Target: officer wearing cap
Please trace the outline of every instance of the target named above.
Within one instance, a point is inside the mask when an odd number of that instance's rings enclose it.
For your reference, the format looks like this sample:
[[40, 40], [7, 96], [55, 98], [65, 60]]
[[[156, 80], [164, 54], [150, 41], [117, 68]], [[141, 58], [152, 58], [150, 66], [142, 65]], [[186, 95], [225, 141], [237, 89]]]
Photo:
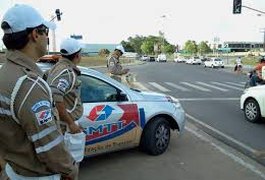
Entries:
[[123, 68], [120, 63], [119, 59], [124, 53], [125, 52], [123, 46], [119, 45], [117, 45], [113, 53], [111, 55], [107, 60], [107, 67], [111, 77], [116, 80], [120, 82], [121, 82], [121, 76], [127, 74], [129, 71], [129, 69], [123, 69]]
[[51, 26], [51, 24], [43, 19], [41, 15], [33, 8], [27, 5], [20, 4], [12, 7], [4, 14], [1, 26], [4, 32], [3, 42], [8, 50], [6, 54], [6, 60], [0, 71], [0, 156], [6, 161], [5, 172], [3, 176], [6, 175], [12, 180], [24, 180], [28, 179], [35, 180], [58, 180], [61, 178], [72, 179], [77, 175], [77, 170], [74, 160], [66, 149], [63, 141], [63, 137], [58, 124], [58, 119], [56, 110], [53, 105], [53, 101], [51, 91], [48, 84], [42, 79], [43, 73], [34, 62], [46, 53], [48, 31]]
[[[68, 38], [63, 40], [60, 46], [60, 50], [62, 57], [56, 65], [48, 72], [48, 76], [47, 81], [51, 88], [54, 100], [59, 113], [60, 119], [63, 122], [61, 123], [66, 125], [68, 130], [73, 134], [77, 133], [82, 132], [82, 128], [74, 122], [81, 117], [83, 113], [83, 107], [81, 101], [80, 95], [81, 91], [81, 81], [77, 79], [77, 76], [81, 75], [80, 71], [76, 65], [80, 63], [81, 57], [81, 47], [80, 43], [76, 40], [72, 38]], [[62, 126], [64, 132], [64, 128], [63, 124]]]

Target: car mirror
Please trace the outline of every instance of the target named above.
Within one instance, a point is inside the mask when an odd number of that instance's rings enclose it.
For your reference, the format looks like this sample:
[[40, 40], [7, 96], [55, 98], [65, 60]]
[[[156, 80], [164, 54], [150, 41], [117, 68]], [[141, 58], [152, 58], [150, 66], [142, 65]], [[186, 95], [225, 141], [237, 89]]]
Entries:
[[127, 100], [127, 95], [125, 93], [121, 92], [120, 91], [117, 95], [117, 100], [120, 101], [127, 101], [128, 99]]

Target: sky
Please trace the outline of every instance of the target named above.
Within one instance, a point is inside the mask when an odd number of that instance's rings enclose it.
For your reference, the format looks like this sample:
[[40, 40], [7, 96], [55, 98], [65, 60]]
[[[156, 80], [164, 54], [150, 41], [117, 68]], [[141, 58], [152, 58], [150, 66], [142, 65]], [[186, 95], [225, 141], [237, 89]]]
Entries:
[[[263, 42], [264, 36], [263, 29], [265, 29], [265, 15], [258, 16], [256, 12], [242, 7], [242, 14], [236, 15], [232, 14], [232, 8], [233, 0], [129, 0], [85, 0], [0, 0], [0, 20], [8, 8], [15, 4], [28, 4], [34, 7], [48, 20], [55, 14], [55, 9], [60, 9], [63, 13], [61, 22], [56, 21], [56, 48], [57, 50], [62, 39], [74, 34], [83, 36], [83, 42], [91, 44], [100, 43], [111, 43], [116, 44], [131, 37], [138, 35], [146, 36], [151, 35], [158, 36], [158, 32], [161, 31], [165, 33], [165, 38], [172, 44], [184, 45], [187, 40], [195, 40], [196, 42], [205, 41], [212, 42], [216, 36], [220, 43], [227, 41], [248, 41]], [[243, 5], [263, 11], [265, 11], [265, 0], [242, 0]], [[0, 34], [1, 38], [3, 34], [1, 30]], [[3, 43], [0, 42], [0, 49]]]

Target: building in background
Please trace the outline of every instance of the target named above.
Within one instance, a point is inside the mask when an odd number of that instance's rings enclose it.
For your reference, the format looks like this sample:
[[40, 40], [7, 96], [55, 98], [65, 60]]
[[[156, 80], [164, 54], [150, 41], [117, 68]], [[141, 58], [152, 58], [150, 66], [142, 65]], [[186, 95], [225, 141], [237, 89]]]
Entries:
[[121, 44], [83, 44], [82, 53], [86, 55], [93, 56], [97, 56], [100, 50], [103, 49], [107, 49], [111, 52], [113, 52], [116, 47], [117, 46]]

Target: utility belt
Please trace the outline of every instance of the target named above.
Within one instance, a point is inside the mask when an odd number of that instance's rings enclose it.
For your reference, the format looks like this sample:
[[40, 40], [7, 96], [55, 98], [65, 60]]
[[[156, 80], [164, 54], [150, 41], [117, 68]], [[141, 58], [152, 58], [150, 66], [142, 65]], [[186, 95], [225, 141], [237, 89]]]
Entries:
[[17, 174], [8, 163], [7, 163], [5, 167], [5, 170], [7, 175], [10, 179], [11, 180], [59, 180], [61, 179], [61, 175], [59, 174], [52, 175], [48, 176], [36, 177], [28, 177]]

